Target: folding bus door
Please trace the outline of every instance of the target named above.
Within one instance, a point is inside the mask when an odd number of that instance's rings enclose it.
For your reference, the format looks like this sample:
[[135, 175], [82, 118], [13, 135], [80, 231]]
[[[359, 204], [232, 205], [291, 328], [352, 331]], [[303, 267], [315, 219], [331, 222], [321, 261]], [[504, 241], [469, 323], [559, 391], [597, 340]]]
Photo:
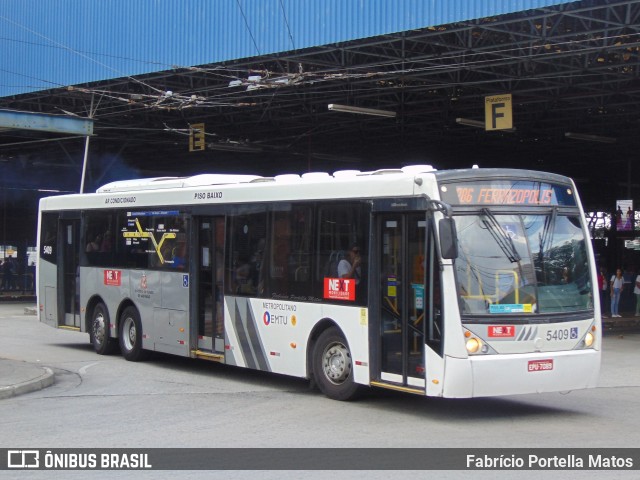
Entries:
[[426, 288], [425, 290], [427, 239], [427, 225], [425, 213], [386, 213], [378, 216], [379, 247], [378, 258], [380, 286], [379, 291], [380, 317], [379, 348], [379, 381], [411, 390], [423, 391], [425, 387], [425, 365], [424, 361], [426, 324], [425, 320]]
[[198, 250], [198, 259], [197, 316], [198, 322], [197, 341], [198, 351], [224, 353], [224, 321], [223, 290], [225, 219], [221, 216], [215, 217], [197, 217], [197, 223], [199, 231]]
[[80, 219], [61, 219], [58, 227], [59, 240], [58, 245], [60, 245], [58, 263], [59, 267], [58, 272], [58, 325], [75, 329], [80, 327], [80, 313], [79, 302], [80, 290], [79, 265]]

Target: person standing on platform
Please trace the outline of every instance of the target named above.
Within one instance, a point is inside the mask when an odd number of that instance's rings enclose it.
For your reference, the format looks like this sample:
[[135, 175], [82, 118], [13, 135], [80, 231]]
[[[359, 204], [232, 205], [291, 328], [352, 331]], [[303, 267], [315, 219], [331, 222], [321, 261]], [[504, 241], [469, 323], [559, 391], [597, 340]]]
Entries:
[[619, 267], [616, 271], [616, 274], [611, 277], [610, 285], [611, 305], [611, 318], [620, 317], [619, 313], [619, 306], [620, 296], [624, 288], [624, 280], [622, 271]]
[[15, 271], [15, 267], [13, 261], [11, 257], [6, 257], [2, 266], [2, 290], [13, 290], [15, 286], [15, 282], [13, 276]]
[[639, 273], [636, 277], [635, 281], [634, 292], [636, 300], [635, 316], [637, 317], [640, 316], [640, 275]]
[[597, 277], [600, 300], [601, 317], [605, 318], [605, 312], [607, 296], [607, 291], [609, 290], [609, 286], [606, 279], [607, 277], [606, 270], [602, 265]]

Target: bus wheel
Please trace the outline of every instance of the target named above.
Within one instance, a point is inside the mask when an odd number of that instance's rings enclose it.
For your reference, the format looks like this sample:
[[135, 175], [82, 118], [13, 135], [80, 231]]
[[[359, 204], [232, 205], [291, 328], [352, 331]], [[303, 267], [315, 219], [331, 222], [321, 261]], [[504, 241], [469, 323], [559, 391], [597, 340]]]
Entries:
[[344, 337], [338, 328], [332, 327], [323, 332], [319, 337], [313, 349], [313, 368], [315, 380], [321, 391], [330, 398], [337, 400], [349, 400], [356, 397], [360, 389], [353, 379], [353, 365], [350, 350]]
[[94, 308], [91, 319], [90, 332], [90, 340], [96, 353], [102, 355], [106, 355], [113, 352], [115, 345], [115, 341], [109, 337], [109, 327], [110, 323], [108, 311], [104, 303], [98, 303]]
[[137, 308], [129, 306], [123, 312], [119, 324], [119, 340], [121, 352], [124, 358], [129, 361], [138, 361], [143, 359], [145, 351], [142, 348], [142, 329], [140, 317]]

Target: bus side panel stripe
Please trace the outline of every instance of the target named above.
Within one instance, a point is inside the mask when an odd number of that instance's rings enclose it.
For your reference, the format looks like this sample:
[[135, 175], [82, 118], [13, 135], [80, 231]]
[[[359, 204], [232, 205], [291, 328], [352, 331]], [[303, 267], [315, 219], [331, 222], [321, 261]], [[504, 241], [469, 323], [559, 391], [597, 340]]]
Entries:
[[267, 360], [264, 348], [257, 330], [256, 321], [249, 300], [242, 298], [234, 298], [235, 310], [234, 326], [237, 334], [243, 356], [247, 367], [267, 371], [272, 371]]
[[247, 319], [246, 323], [251, 345], [260, 370], [267, 371], [271, 371], [263, 344], [259, 334], [253, 309], [248, 299], [244, 299], [247, 305]]
[[[243, 322], [243, 316], [240, 310], [240, 303], [237, 298], [233, 298], [235, 310], [234, 320], [234, 327], [239, 341], [239, 345], [241, 349], [241, 353], [248, 368], [256, 369], [256, 363], [252, 353], [251, 348]], [[246, 312], [246, 302], [244, 305]]]
[[[224, 352], [225, 360], [225, 364], [234, 366], [238, 366], [235, 356], [232, 349], [228, 348], [225, 348], [225, 354]], [[225, 342], [225, 346], [229, 346], [231, 344], [231, 340], [229, 334], [228, 336], [228, 332], [225, 332], [224, 337]]]

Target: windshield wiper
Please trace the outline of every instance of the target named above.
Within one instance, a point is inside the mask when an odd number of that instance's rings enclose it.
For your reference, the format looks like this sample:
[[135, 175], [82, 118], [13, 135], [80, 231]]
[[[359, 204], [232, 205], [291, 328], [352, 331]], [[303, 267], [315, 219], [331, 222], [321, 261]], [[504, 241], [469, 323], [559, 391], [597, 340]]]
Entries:
[[551, 211], [550, 217], [546, 215], [542, 233], [539, 234], [539, 250], [538, 257], [539, 255], [540, 274], [546, 283], [546, 267], [545, 254], [547, 251], [547, 246], [552, 245], [554, 230], [555, 232], [555, 225], [557, 217], [557, 209], [555, 206]]
[[520, 262], [522, 259], [517, 251], [514, 243], [511, 237], [506, 233], [490, 210], [484, 207], [482, 211], [484, 218], [482, 220], [487, 229], [494, 239], [509, 261], [512, 263]]
[[546, 246], [552, 242], [553, 234], [555, 229], [555, 225], [557, 216], [557, 208], [553, 207], [550, 217], [546, 217], [544, 226], [542, 234], [539, 239], [540, 247], [540, 251], [543, 252], [546, 250]]

